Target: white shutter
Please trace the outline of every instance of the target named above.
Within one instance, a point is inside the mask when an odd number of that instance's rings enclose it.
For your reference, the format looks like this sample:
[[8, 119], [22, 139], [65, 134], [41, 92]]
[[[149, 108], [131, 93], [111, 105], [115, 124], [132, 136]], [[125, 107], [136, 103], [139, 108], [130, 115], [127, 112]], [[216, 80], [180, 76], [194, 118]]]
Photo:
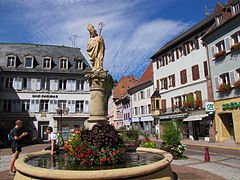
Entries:
[[225, 39], [224, 40], [225, 44], [226, 52], [229, 52], [231, 49], [230, 38], [228, 37]]
[[86, 80], [85, 83], [85, 91], [89, 91], [89, 84]]
[[36, 100], [35, 107], [35, 112], [39, 112], [40, 106], [40, 100]]
[[69, 91], [71, 91], [71, 86], [72, 80], [67, 80], [66, 86], [66, 90]]
[[54, 112], [56, 112], [56, 110], [58, 106], [58, 100], [54, 100], [53, 111]]
[[13, 88], [16, 89], [17, 89], [17, 78], [15, 76], [13, 79]]
[[39, 78], [37, 79], [36, 80], [36, 90], [41, 90], [41, 79]]
[[236, 80], [235, 71], [231, 71], [230, 74], [230, 82], [233, 87]]
[[215, 82], [216, 90], [218, 90], [220, 84], [218, 75], [216, 78], [215, 76]]
[[71, 105], [72, 111], [72, 113], [75, 113], [76, 105], [76, 101], [74, 99], [72, 102], [72, 107]]
[[72, 80], [72, 91], [76, 91], [76, 80]]
[[31, 79], [31, 90], [35, 91], [37, 88], [36, 89], [37, 81], [36, 79]]
[[27, 88], [26, 86], [27, 90], [29, 90], [31, 89], [31, 78], [27, 78]]
[[51, 113], [55, 111], [53, 111], [54, 107], [54, 100], [49, 100], [49, 107], [48, 112], [52, 112]]
[[54, 85], [55, 86], [54, 90], [58, 91], [59, 87], [58, 85], [59, 81], [56, 79], [53, 81], [55, 82]]
[[67, 103], [67, 108], [69, 109], [69, 113], [72, 113], [71, 104], [72, 103], [71, 100], [68, 100]]
[[84, 113], [88, 113], [89, 111], [89, 102], [88, 101], [84, 101], [84, 106], [83, 110], [84, 108]]
[[213, 46], [211, 47], [211, 51], [210, 55], [211, 55], [210, 59], [215, 59], [214, 55], [215, 53], [215, 46]]
[[83, 90], [84, 91], [86, 91], [86, 81], [84, 81]]
[[50, 89], [51, 91], [55, 90], [55, 80], [51, 79], [50, 82]]
[[22, 78], [19, 77], [18, 80], [18, 87], [20, 91], [22, 88]]
[[29, 111], [32, 112], [34, 112], [35, 106], [35, 100], [30, 100], [30, 107]]

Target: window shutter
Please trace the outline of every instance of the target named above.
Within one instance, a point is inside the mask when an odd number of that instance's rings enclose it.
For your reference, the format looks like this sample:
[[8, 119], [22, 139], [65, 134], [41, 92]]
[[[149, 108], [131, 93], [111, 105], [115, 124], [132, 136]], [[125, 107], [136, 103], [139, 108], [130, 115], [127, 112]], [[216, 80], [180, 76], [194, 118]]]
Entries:
[[173, 50], [171, 55], [172, 57], [172, 61], [174, 62], [175, 61], [175, 57], [174, 52]]
[[201, 91], [197, 91], [195, 92], [196, 96], [196, 100], [202, 100]]
[[69, 91], [71, 91], [71, 84], [72, 80], [67, 80], [66, 86], [66, 90]]
[[187, 45], [183, 44], [183, 52], [185, 56], [187, 55], [186, 50], [186, 46]]
[[89, 101], [85, 101], [84, 103], [84, 107], [85, 111], [83, 112], [88, 113], [89, 113]]
[[174, 111], [174, 98], [171, 98], [172, 111]]
[[195, 37], [195, 48], [198, 49], [199, 49], [199, 42], [198, 37]]
[[229, 52], [231, 48], [230, 42], [230, 38], [228, 37], [223, 41], [225, 42], [226, 52]]
[[13, 87], [14, 89], [18, 89], [17, 78], [18, 77], [14, 77], [13, 80]]
[[179, 49], [176, 49], [176, 58], [179, 59]]
[[36, 102], [35, 105], [35, 111], [33, 112], [39, 112], [40, 105], [40, 101], [38, 100], [34, 101]]
[[172, 86], [175, 87], [176, 86], [175, 81], [175, 73], [172, 77]]
[[49, 100], [49, 107], [48, 111], [51, 112], [53, 112], [53, 107], [54, 103], [53, 105], [53, 100]]
[[166, 112], [166, 99], [163, 99], [161, 100], [162, 104], [162, 111], [163, 113]]
[[215, 46], [212, 46], [211, 49], [211, 54], [210, 52], [211, 56], [210, 58], [212, 59], [215, 59], [214, 55], [215, 53]]
[[195, 73], [195, 66], [193, 66], [191, 67], [192, 71], [192, 80], [196, 80]]
[[219, 77], [217, 77], [219, 76], [215, 77], [215, 80], [216, 90], [218, 90], [219, 84]]
[[65, 107], [69, 109], [69, 113], [72, 113], [72, 107], [71, 109], [72, 104], [71, 106], [72, 101], [70, 100], [68, 100], [67, 103], [67, 107]]
[[27, 78], [27, 88], [26, 86], [27, 90], [29, 90], [31, 89], [31, 78]]
[[180, 78], [181, 84], [185, 84], [183, 82], [183, 71], [181, 71], [180, 74]]
[[166, 91], [168, 88], [168, 79], [166, 77], [164, 80], [164, 84]]
[[76, 91], [76, 80], [72, 80], [72, 91]]
[[202, 62], [204, 63], [204, 74], [206, 78], [208, 75], [208, 70], [207, 61]]
[[59, 88], [58, 83], [59, 85], [59, 82], [56, 78], [54, 81], [54, 90], [56, 90], [56, 92]]
[[37, 84], [37, 80], [35, 78], [33, 79], [32, 77], [31, 82], [31, 90], [35, 91], [37, 88], [36, 89]]
[[182, 107], [182, 98], [183, 97], [179, 96], [179, 107]]
[[186, 70], [182, 71], [184, 72], [184, 84], [187, 83], [187, 74]]
[[30, 112], [34, 112], [35, 102], [35, 100], [31, 100], [30, 103], [30, 110], [29, 108]]
[[41, 79], [39, 78], [37, 79], [36, 80], [36, 90], [41, 90]]
[[156, 88], [159, 92], [160, 89], [159, 84], [159, 80], [157, 80], [156, 82], [157, 86], [156, 84], [157, 87]]
[[159, 59], [157, 59], [156, 62], [157, 69], [159, 69]]
[[72, 111], [71, 109], [72, 113], [73, 113], [77, 112], [75, 111], [76, 107], [76, 101], [74, 100], [72, 100], [72, 106], [71, 107]]
[[50, 89], [51, 91], [55, 90], [55, 80], [50, 80]]
[[232, 86], [234, 86], [234, 84], [236, 80], [235, 71], [231, 71], [230, 74], [230, 81]]
[[198, 80], [200, 78], [199, 75], [199, 66], [197, 64], [195, 67], [195, 77], [196, 79], [194, 80]]

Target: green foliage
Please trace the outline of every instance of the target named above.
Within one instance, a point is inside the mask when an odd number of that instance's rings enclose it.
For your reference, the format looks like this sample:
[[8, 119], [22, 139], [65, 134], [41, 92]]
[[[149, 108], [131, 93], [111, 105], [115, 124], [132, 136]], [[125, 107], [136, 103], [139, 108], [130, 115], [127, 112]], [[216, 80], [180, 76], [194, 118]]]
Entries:
[[149, 148], [156, 148], [156, 144], [149, 139], [150, 140], [148, 140], [144, 143], [144, 147]]
[[178, 159], [182, 157], [183, 153], [186, 150], [185, 145], [182, 145], [181, 142], [182, 135], [181, 134], [181, 124], [179, 120], [173, 119], [173, 120], [169, 122], [164, 125], [165, 129], [163, 135], [162, 133], [161, 138], [163, 141], [161, 145], [161, 149], [162, 149], [172, 154], [174, 159]]
[[59, 132], [57, 133], [58, 139], [58, 145], [59, 147], [63, 147], [64, 145], [64, 140], [62, 135], [63, 134]]
[[104, 102], [106, 114], [107, 114], [107, 110], [108, 106], [107, 108], [108, 104], [108, 100], [111, 94], [115, 81], [109, 73], [106, 81], [105, 81], [103, 85], [104, 89]]
[[123, 139], [126, 140], [138, 140], [139, 136], [139, 131], [133, 129], [129, 129], [131, 130], [122, 131], [123, 135]]

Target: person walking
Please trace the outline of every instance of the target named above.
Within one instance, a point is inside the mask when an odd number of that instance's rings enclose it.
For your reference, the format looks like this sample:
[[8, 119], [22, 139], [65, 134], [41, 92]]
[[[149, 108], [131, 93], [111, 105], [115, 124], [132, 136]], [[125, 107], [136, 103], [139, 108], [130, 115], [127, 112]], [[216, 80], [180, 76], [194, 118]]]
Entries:
[[11, 130], [10, 134], [13, 138], [11, 146], [12, 150], [12, 158], [10, 162], [9, 170], [9, 174], [15, 174], [16, 170], [15, 165], [14, 165], [16, 160], [17, 160], [19, 156], [22, 151], [22, 139], [28, 135], [28, 132], [24, 132], [22, 127], [23, 123], [21, 120], [17, 120], [15, 123], [15, 127]]
[[46, 128], [46, 133], [50, 135], [50, 146], [44, 149], [45, 150], [51, 150], [50, 154], [52, 155], [55, 153], [53, 152], [59, 149], [58, 144], [58, 138], [57, 134], [53, 132], [53, 128], [49, 126]]

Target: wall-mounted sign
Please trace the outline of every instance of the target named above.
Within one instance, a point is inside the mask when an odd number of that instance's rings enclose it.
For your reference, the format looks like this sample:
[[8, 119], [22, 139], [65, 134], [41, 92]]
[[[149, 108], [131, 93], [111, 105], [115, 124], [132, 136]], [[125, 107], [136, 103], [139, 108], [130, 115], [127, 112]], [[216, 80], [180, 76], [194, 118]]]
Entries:
[[240, 108], [240, 102], [230, 102], [232, 103], [228, 103], [222, 104], [222, 109], [224, 110], [231, 109], [235, 109]]
[[38, 94], [36, 95], [32, 95], [32, 98], [58, 98], [58, 95], [47, 95], [43, 94], [43, 95]]
[[205, 105], [205, 109], [207, 114], [211, 114], [215, 112], [214, 102], [206, 102]]

